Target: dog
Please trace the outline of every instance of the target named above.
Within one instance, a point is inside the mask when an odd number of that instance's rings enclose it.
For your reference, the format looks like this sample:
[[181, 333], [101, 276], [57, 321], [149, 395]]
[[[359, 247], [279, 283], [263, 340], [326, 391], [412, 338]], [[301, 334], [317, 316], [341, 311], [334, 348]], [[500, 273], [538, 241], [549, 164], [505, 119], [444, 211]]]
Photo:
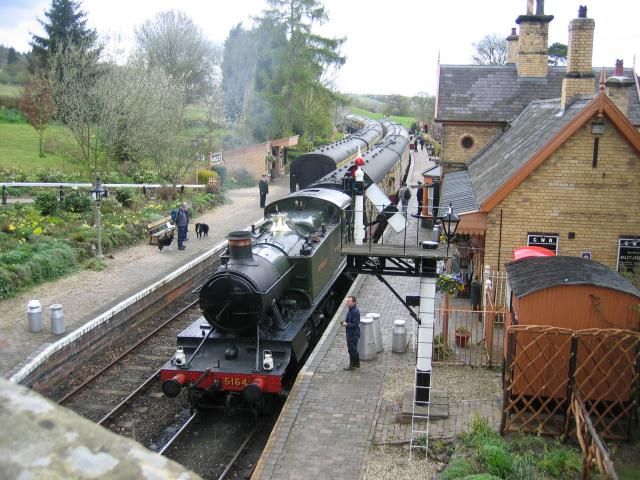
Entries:
[[207, 224], [203, 223], [196, 223], [195, 226], [195, 230], [197, 237], [197, 238], [208, 237], [209, 226]]
[[170, 233], [158, 238], [158, 247], [161, 253], [164, 247], [171, 249], [170, 248], [172, 241], [173, 243], [174, 237], [174, 233], [172, 232]]

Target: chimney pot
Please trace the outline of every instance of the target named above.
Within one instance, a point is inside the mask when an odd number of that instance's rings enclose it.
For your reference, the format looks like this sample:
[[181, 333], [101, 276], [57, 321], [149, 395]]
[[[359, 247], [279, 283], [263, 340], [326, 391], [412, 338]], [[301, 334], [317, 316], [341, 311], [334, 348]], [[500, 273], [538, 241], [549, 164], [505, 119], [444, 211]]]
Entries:
[[579, 6], [578, 18], [587, 18], [587, 7], [586, 5], [584, 6]]
[[623, 76], [623, 70], [624, 72], [623, 63], [623, 59], [616, 59], [615, 72], [615, 76]]
[[537, 0], [536, 5], [536, 15], [544, 15], [544, 0]]
[[514, 26], [511, 30], [511, 35], [514, 36], [516, 35], [516, 29]]

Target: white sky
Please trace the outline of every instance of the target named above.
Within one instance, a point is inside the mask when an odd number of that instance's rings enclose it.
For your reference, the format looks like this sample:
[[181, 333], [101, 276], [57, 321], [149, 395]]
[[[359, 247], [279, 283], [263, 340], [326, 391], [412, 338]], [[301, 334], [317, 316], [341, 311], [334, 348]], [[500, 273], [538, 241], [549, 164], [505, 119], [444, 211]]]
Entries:
[[[348, 58], [335, 80], [337, 87], [341, 92], [414, 95], [419, 92], [435, 94], [438, 53], [442, 64], [469, 64], [474, 50], [472, 44], [487, 34], [496, 33], [506, 37], [515, 25], [515, 18], [526, 11], [526, 0], [398, 0], [379, 2], [372, 0], [324, 0], [330, 19], [318, 32], [326, 36], [348, 38], [341, 52]], [[89, 26], [112, 38], [120, 37], [122, 46], [132, 45], [134, 28], [158, 12], [172, 9], [181, 10], [191, 17], [215, 43], [222, 44], [231, 28], [241, 21], [250, 26], [252, 16], [259, 15], [265, 4], [262, 0], [84, 0], [81, 7], [87, 14]], [[585, 3], [588, 7], [588, 16], [596, 20], [593, 66], [614, 66], [616, 58], [623, 58], [626, 67], [633, 66], [635, 54], [640, 53], [640, 26], [636, 23], [640, 15], [640, 0], [545, 0], [545, 13], [556, 16], [550, 25], [550, 42], [568, 43], [568, 22], [577, 16], [578, 6]], [[30, 33], [43, 34], [36, 18], [45, 19], [44, 13], [50, 6], [50, 0], [0, 0], [0, 43], [24, 52], [29, 50]]]

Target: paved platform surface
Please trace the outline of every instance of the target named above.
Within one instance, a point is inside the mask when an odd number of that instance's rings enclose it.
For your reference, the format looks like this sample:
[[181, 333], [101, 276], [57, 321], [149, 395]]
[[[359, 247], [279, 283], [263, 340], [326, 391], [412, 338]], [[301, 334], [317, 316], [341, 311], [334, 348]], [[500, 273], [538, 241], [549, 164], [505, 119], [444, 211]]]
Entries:
[[[405, 376], [415, 368], [415, 354], [412, 340], [406, 354], [391, 353], [392, 329], [394, 319], [405, 319], [409, 335], [412, 339], [416, 328], [406, 309], [376, 277], [361, 275], [352, 288], [352, 294], [356, 296], [361, 315], [371, 312], [380, 313], [384, 351], [371, 361], [361, 361], [361, 368], [353, 371], [344, 371], [348, 358], [344, 331], [339, 322], [346, 314], [346, 307], [335, 316], [314, 353], [303, 369], [291, 393], [252, 478], [257, 479], [357, 479], [362, 477], [368, 450], [371, 445], [408, 443], [411, 437], [411, 420], [401, 416], [402, 406], [387, 389], [395, 376]], [[430, 438], [451, 438], [469, 429], [474, 412], [481, 414], [495, 426], [499, 424], [501, 411], [499, 399], [482, 401], [466, 401], [449, 404], [449, 417], [430, 421]], [[397, 277], [384, 277], [402, 297], [419, 293], [419, 278]], [[421, 179], [421, 171], [432, 165], [424, 152], [417, 151], [409, 184], [414, 185]], [[416, 238], [417, 222], [410, 223], [406, 238]], [[416, 210], [415, 190], [409, 205], [409, 214]], [[421, 228], [417, 235], [430, 235], [430, 230]], [[438, 376], [437, 366], [432, 375]]]
[[[58, 303], [63, 305], [66, 333], [73, 331], [124, 300], [146, 288], [223, 241], [230, 231], [244, 228], [262, 218], [262, 210], [259, 206], [258, 186], [250, 188], [234, 189], [226, 192], [228, 203], [191, 220], [186, 250], [179, 252], [175, 241], [171, 249], [160, 252], [157, 246], [148, 245], [148, 240], [129, 248], [118, 250], [105, 257], [107, 268], [102, 271], [83, 270], [58, 280], [35, 287], [13, 298], [0, 301], [0, 375], [8, 378], [44, 348], [60, 339], [64, 335], [54, 335], [49, 331], [48, 306]], [[44, 329], [36, 334], [27, 330], [27, 302], [32, 299], [40, 300], [43, 308]], [[267, 203], [287, 195], [289, 189], [289, 176], [277, 179], [270, 184]], [[196, 222], [208, 223], [210, 227], [207, 239], [197, 239], [193, 229]]]

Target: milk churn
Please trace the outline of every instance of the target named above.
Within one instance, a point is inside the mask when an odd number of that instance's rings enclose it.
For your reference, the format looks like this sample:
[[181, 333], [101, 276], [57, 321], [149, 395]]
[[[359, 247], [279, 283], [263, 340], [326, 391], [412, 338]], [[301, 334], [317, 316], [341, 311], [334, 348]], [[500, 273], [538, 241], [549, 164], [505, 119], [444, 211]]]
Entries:
[[37, 300], [30, 300], [27, 305], [28, 327], [28, 332], [40, 332], [43, 328], [43, 321], [42, 308], [41, 303]]
[[365, 316], [373, 319], [373, 323], [374, 337], [376, 349], [376, 352], [379, 353], [383, 352], [384, 348], [383, 345], [383, 341], [381, 327], [381, 321], [380, 314], [376, 313], [369, 313]]
[[392, 332], [392, 353], [405, 353], [407, 346], [407, 336], [406, 321], [402, 319], [394, 320], [394, 324]]
[[65, 332], [64, 317], [63, 308], [61, 304], [53, 304], [49, 307], [50, 309], [50, 329], [53, 334], [62, 334]]
[[358, 341], [358, 349], [360, 360], [366, 361], [376, 359], [376, 351], [374, 334], [373, 323], [373, 319], [366, 316], [360, 319], [360, 337]]

